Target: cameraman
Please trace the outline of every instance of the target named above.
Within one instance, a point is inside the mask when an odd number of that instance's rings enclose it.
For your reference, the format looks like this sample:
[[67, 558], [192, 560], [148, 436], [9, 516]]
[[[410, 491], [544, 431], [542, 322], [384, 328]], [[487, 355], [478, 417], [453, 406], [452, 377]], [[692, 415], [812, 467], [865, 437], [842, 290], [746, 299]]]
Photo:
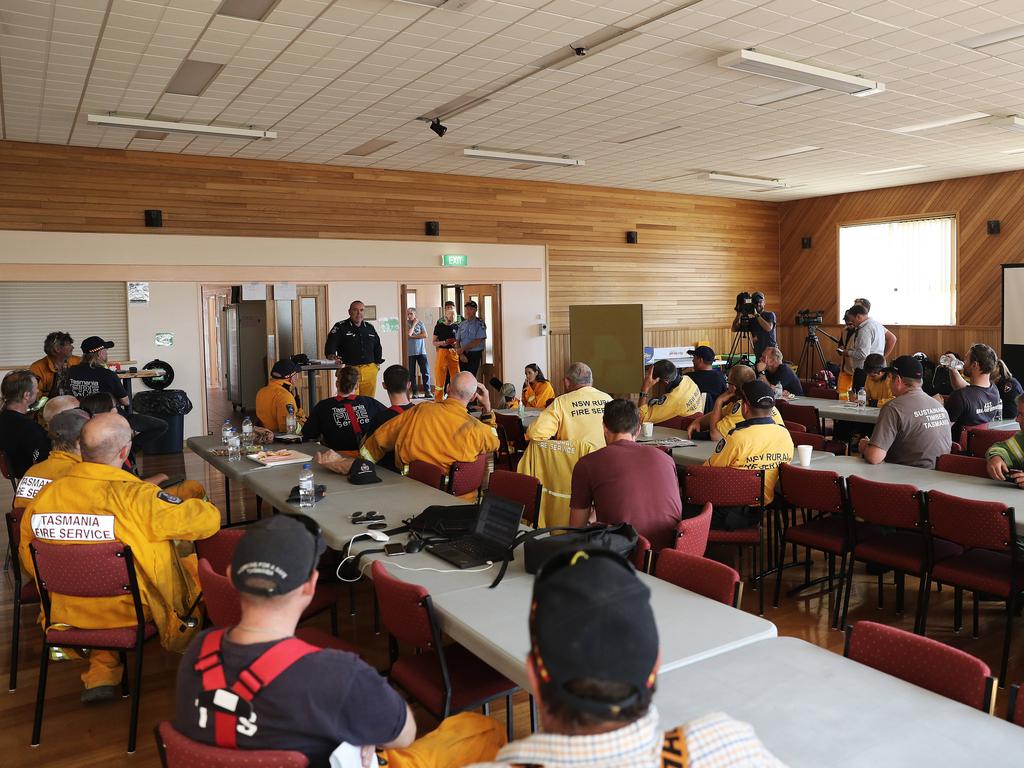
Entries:
[[731, 328], [735, 333], [748, 328], [751, 334], [753, 350], [755, 360], [759, 360], [764, 350], [769, 347], [777, 346], [776, 335], [777, 322], [775, 312], [764, 312], [765, 298], [763, 292], [757, 291], [750, 296], [752, 311], [746, 312], [742, 306], [738, 308]]

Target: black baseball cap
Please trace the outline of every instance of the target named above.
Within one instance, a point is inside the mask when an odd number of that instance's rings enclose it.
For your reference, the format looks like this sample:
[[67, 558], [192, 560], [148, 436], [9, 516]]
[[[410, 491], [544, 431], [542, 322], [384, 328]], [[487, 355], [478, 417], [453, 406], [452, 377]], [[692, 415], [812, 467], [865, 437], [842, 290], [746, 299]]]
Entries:
[[[650, 590], [638, 579], [631, 564], [623, 557], [605, 549], [582, 549], [563, 552], [544, 563], [535, 580], [530, 616], [531, 657], [541, 681], [553, 683], [558, 696], [571, 708], [606, 717], [617, 715], [620, 710], [637, 702], [645, 691], [654, 688], [659, 652], [658, 632], [650, 602]], [[579, 678], [593, 678], [627, 684], [632, 690], [623, 699], [615, 701], [591, 699], [572, 692], [566, 685]]]
[[369, 484], [382, 482], [381, 478], [377, 476], [374, 464], [364, 459], [356, 459], [351, 466], [348, 476], [349, 482], [353, 484]]
[[714, 351], [711, 347], [705, 345], [701, 345], [687, 351], [693, 358], [698, 358], [708, 363], [712, 363], [715, 359], [716, 355]]
[[869, 373], [880, 371], [886, 368], [885, 360], [883, 355], [878, 353], [872, 353], [865, 358], [864, 365], [864, 370]]
[[276, 362], [272, 368], [271, 374], [273, 378], [287, 378], [299, 371], [298, 366], [290, 359], [285, 358]]
[[756, 302], [756, 301], [763, 300], [766, 298], [764, 293], [760, 291], [756, 291], [751, 294], [751, 299]]
[[742, 396], [751, 407], [759, 409], [769, 409], [775, 406], [775, 389], [768, 383], [755, 379], [742, 385]]
[[920, 361], [915, 356], [903, 355], [896, 358], [889, 367], [885, 368], [885, 371], [899, 376], [904, 379], [916, 380], [919, 381], [924, 379], [923, 367]]
[[81, 348], [84, 353], [92, 353], [97, 352], [102, 349], [109, 349], [114, 347], [115, 343], [112, 341], [107, 341], [98, 336], [89, 336], [81, 343]]
[[247, 526], [235, 549], [231, 565], [231, 581], [239, 591], [262, 596], [276, 596], [289, 593], [309, 579], [326, 547], [318, 524], [306, 515], [278, 514]]
[[471, 307], [477, 310], [478, 306], [478, 305], [476, 301], [470, 300], [466, 302], [465, 302], [464, 306], [467, 307]]

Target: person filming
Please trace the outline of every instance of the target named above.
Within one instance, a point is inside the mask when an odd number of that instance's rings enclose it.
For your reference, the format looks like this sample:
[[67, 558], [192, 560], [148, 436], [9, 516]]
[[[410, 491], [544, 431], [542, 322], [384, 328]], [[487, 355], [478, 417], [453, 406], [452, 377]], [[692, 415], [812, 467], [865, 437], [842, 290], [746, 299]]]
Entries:
[[732, 331], [737, 332], [748, 329], [752, 338], [753, 351], [755, 360], [759, 360], [765, 349], [772, 346], [777, 346], [776, 334], [777, 320], [774, 312], [765, 311], [765, 295], [758, 290], [749, 295], [749, 302], [743, 300], [748, 298], [746, 294], [740, 294], [737, 298], [737, 307], [736, 316], [732, 324]]

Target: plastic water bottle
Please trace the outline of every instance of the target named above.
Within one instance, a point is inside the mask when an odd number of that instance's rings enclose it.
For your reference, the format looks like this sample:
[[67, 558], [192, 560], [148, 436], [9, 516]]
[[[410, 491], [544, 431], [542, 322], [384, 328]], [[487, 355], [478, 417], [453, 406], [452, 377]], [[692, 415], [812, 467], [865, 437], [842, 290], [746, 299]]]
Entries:
[[783, 388], [781, 383], [774, 385], [775, 399], [777, 400], [782, 399], [783, 395]]
[[518, 409], [518, 416], [520, 420], [524, 419], [526, 414], [526, 410], [524, 405], [522, 401], [520, 401]]
[[867, 406], [867, 394], [864, 388], [860, 388], [857, 392], [857, 401], [858, 407], [863, 408]]
[[252, 420], [248, 415], [243, 419], [241, 434], [242, 444], [247, 448], [254, 444], [254, 426]]
[[228, 461], [239, 461], [241, 458], [241, 444], [239, 435], [232, 429], [227, 441], [228, 451]]
[[299, 504], [300, 508], [310, 508], [314, 506], [314, 476], [310, 463], [304, 464], [299, 476]]
[[229, 419], [226, 419], [222, 426], [222, 445], [227, 446], [230, 435], [235, 431]]
[[297, 420], [294, 407], [290, 404], [286, 405], [285, 434], [295, 434], [297, 431]]

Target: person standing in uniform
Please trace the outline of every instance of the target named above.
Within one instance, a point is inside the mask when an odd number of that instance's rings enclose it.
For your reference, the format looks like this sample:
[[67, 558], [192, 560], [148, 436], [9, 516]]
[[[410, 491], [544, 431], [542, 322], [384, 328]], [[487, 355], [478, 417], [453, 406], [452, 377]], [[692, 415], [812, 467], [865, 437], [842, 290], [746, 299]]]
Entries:
[[360, 377], [358, 389], [360, 395], [372, 398], [376, 393], [378, 368], [384, 361], [380, 339], [376, 331], [372, 325], [364, 321], [365, 307], [363, 302], [357, 300], [352, 302], [349, 308], [349, 318], [334, 325], [329, 333], [325, 346], [325, 355], [328, 359], [339, 360], [347, 366], [351, 366], [359, 369]]
[[426, 352], [425, 347], [426, 331], [423, 322], [418, 319], [415, 307], [409, 307], [406, 314], [407, 322], [407, 343], [408, 371], [411, 377], [412, 391], [412, 396], [416, 398], [416, 369], [418, 365], [422, 375], [423, 385], [423, 398], [430, 397], [430, 386]]
[[432, 338], [432, 344], [436, 348], [434, 394], [434, 401], [439, 402], [443, 401], [446, 385], [452, 380], [459, 371], [459, 357], [456, 347], [456, 334], [458, 327], [454, 301], [445, 301], [443, 317], [438, 320], [434, 328]]
[[55, 331], [48, 334], [44, 341], [44, 357], [34, 362], [29, 369], [39, 380], [39, 387], [41, 395], [50, 398], [66, 393], [68, 389], [67, 374], [69, 368], [81, 362], [81, 358], [71, 354], [74, 348], [73, 339], [67, 332]]
[[456, 348], [461, 370], [470, 372], [477, 377], [482, 359], [487, 333], [485, 323], [477, 317], [478, 306], [475, 301], [470, 300], [464, 304], [465, 314], [465, 319], [460, 323], [456, 332]]

